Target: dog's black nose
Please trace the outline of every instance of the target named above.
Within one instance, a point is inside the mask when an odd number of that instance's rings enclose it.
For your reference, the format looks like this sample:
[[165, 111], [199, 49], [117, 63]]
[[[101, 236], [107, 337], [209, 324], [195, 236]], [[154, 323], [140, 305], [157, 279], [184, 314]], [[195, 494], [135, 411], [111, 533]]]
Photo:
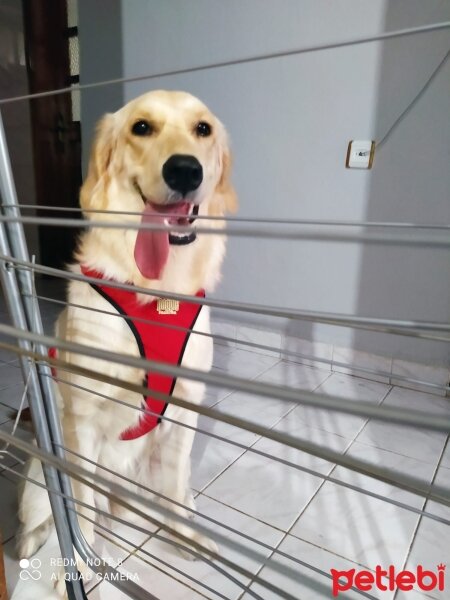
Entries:
[[202, 165], [194, 156], [177, 154], [170, 157], [163, 166], [162, 173], [164, 180], [171, 189], [185, 195], [189, 192], [197, 189], [200, 185], [203, 179], [203, 172]]

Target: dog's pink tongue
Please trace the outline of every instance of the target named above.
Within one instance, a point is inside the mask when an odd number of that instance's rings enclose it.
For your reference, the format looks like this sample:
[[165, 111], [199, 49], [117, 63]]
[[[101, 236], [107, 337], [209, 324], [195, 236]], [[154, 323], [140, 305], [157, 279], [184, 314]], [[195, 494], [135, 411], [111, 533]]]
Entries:
[[[149, 279], [160, 279], [169, 255], [169, 235], [168, 231], [153, 231], [142, 229], [138, 231], [134, 252], [134, 257], [139, 270], [143, 276]], [[141, 224], [156, 224], [163, 225], [166, 216], [171, 213], [180, 214], [185, 214], [189, 207], [187, 203], [180, 203], [172, 206], [158, 207], [158, 212], [153, 205], [147, 204], [143, 212]]]
[[[153, 231], [142, 229], [138, 231], [134, 252], [134, 257], [139, 270], [143, 276], [149, 279], [160, 279], [162, 271], [167, 261], [169, 252], [169, 240], [167, 231]], [[160, 214], [155, 212], [152, 206], [147, 205], [143, 213], [141, 224], [164, 224], [164, 214]]]

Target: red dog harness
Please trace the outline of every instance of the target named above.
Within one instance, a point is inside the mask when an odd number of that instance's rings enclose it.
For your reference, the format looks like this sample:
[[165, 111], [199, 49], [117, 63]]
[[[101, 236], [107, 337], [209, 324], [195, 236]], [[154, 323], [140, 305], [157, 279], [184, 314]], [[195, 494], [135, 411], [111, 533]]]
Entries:
[[[144, 304], [138, 303], [136, 293], [111, 287], [105, 283], [89, 284], [122, 315], [135, 338], [141, 356], [146, 359], [173, 365], [180, 365], [191, 333], [199, 316], [203, 305], [189, 302], [177, 302], [160, 299]], [[144, 399], [144, 407], [150, 412], [142, 414], [137, 425], [131, 426], [119, 435], [121, 440], [134, 440], [148, 433], [157, 426], [167, 407], [167, 402], [152, 397], [151, 392], [157, 392], [171, 396], [176, 383], [177, 378], [152, 372], [148, 372], [145, 377], [144, 384], [150, 392]], [[81, 266], [82, 273], [86, 276], [107, 282], [101, 273]], [[195, 296], [199, 297], [205, 297], [204, 290], [199, 290]], [[188, 331], [159, 326], [160, 324], [186, 329]]]

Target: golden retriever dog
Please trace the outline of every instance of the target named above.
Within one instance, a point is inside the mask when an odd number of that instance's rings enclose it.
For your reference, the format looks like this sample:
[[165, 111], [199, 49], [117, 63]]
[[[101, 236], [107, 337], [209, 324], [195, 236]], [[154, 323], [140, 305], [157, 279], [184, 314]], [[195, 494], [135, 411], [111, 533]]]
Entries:
[[[189, 226], [188, 233], [93, 227], [81, 236], [72, 272], [96, 273], [100, 280], [111, 280], [157, 290], [194, 295], [200, 290], [211, 291], [218, 281], [225, 250], [224, 222], [220, 217], [236, 208], [236, 197], [230, 179], [230, 153], [225, 127], [198, 99], [185, 92], [153, 91], [135, 99], [113, 114], [106, 114], [99, 124], [91, 155], [87, 177], [81, 190], [81, 206], [87, 218], [120, 223], [165, 223], [169, 226]], [[142, 406], [143, 396], [65, 371], [59, 375], [64, 382], [57, 385], [65, 443], [69, 449], [191, 508], [195, 504], [190, 487], [190, 456], [194, 435], [194, 430], [175, 424], [172, 420], [196, 427], [197, 413], [168, 404], [164, 419], [146, 435], [124, 437], [123, 433], [137, 426], [141, 413], [96, 394], [102, 394], [138, 407]], [[124, 318], [88, 310], [115, 312], [108, 300], [86, 281], [71, 281], [68, 290], [68, 302], [87, 308], [66, 307], [57, 322], [56, 335], [66, 340], [135, 357], [142, 355], [128, 323]], [[17, 549], [21, 558], [32, 556], [46, 540], [52, 523], [50, 505], [45, 491], [27, 482], [21, 492], [19, 515], [21, 524]], [[194, 332], [210, 332], [208, 307], [203, 306], [185, 346], [181, 365], [198, 370], [209, 371], [212, 361], [212, 339]], [[57, 355], [64, 361], [140, 385], [146, 375], [142, 370], [62, 351]], [[172, 394], [196, 404], [202, 401], [204, 384], [178, 377]], [[73, 481], [73, 491], [77, 500], [118, 514], [118, 507], [109, 505], [103, 497], [95, 497], [92, 490]], [[213, 552], [217, 550], [213, 542], [174, 520], [168, 525]], [[215, 216], [219, 219], [201, 221], [201, 225], [217, 229], [218, 235], [196, 233], [196, 215]], [[34, 459], [27, 464], [28, 476], [43, 481], [41, 464]], [[90, 545], [94, 540], [94, 526], [82, 517], [80, 523], [84, 537]], [[67, 457], [89, 470], [107, 476], [107, 472], [73, 455]], [[134, 293], [136, 303], [141, 308], [156, 302], [155, 297]], [[185, 509], [167, 501], [167, 506], [185, 517], [191, 515]], [[128, 211], [136, 215], [90, 212], [91, 210]], [[64, 596], [64, 582], [61, 577], [56, 588]], [[92, 518], [93, 512], [80, 507], [81, 512]]]

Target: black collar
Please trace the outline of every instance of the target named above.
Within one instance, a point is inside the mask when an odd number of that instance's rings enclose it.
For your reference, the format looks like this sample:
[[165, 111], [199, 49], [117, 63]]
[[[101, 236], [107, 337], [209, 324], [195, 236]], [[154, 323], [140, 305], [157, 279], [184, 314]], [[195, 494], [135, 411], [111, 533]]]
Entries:
[[172, 245], [187, 245], [193, 242], [196, 238], [196, 232], [192, 232], [183, 236], [176, 236], [172, 234], [169, 233], [169, 243]]

